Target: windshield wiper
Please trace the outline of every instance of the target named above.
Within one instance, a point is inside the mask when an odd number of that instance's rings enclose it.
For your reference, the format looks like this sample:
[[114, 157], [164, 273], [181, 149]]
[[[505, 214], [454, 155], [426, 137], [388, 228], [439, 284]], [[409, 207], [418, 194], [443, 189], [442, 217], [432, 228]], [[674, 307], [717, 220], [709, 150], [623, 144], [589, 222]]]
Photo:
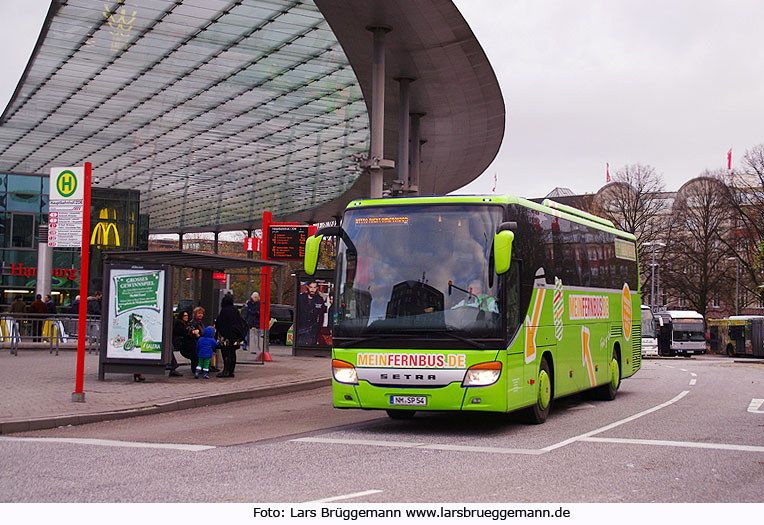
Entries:
[[381, 333], [379, 334], [374, 334], [363, 337], [353, 338], [345, 340], [341, 338], [336, 338], [338, 343], [342, 343], [342, 347], [354, 346], [355, 345], [379, 339], [387, 339], [405, 336], [409, 338], [413, 337], [412, 334], [399, 334], [401, 333], [387, 334]]
[[485, 345], [474, 340], [463, 336], [458, 335], [452, 332], [443, 330], [444, 331], [429, 331], [425, 332], [429, 335], [432, 334], [445, 335], [452, 338], [469, 344], [478, 349], [485, 349], [486, 347]]
[[362, 337], [345, 340], [337, 337], [337, 342], [342, 344], [342, 347], [347, 347], [379, 339], [388, 339], [399, 338], [412, 339], [420, 337], [427, 337], [433, 335], [444, 335], [462, 342], [466, 343], [475, 348], [480, 349], [486, 349], [485, 345], [474, 340], [445, 330], [425, 330], [418, 332], [406, 332], [386, 333], [374, 334]]

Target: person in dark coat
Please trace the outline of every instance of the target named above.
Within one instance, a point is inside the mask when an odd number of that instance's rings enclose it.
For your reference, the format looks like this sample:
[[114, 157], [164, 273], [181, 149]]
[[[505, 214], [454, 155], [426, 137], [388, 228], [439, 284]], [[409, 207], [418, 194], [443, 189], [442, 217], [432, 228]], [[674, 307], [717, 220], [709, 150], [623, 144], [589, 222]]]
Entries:
[[[205, 327], [203, 320], [205, 313], [205, 309], [200, 306], [196, 306], [191, 312], [190, 326], [192, 335], [194, 336], [197, 342], [200, 337], [202, 337]], [[215, 366], [215, 354], [213, 351], [213, 356], [210, 365], [210, 371], [217, 372], [220, 370]]]
[[198, 363], [198, 359], [196, 351], [196, 345], [197, 339], [193, 334], [189, 319], [189, 312], [182, 311], [177, 314], [173, 324], [173, 347], [174, 351], [178, 351], [182, 356], [191, 361], [191, 371], [195, 371]]
[[47, 313], [55, 315], [56, 313], [57, 315], [57, 309], [51, 295], [46, 295], [45, 300], [46, 307], [47, 309]]
[[261, 306], [259, 292], [253, 292], [250, 299], [247, 302], [245, 306], [245, 312], [248, 328], [260, 329], [260, 308]]
[[101, 307], [102, 291], [96, 291], [94, 296], [89, 296], [87, 299], [87, 315], [101, 315]]
[[81, 296], [77, 295], [74, 301], [71, 303], [70, 308], [70, 314], [77, 315], [79, 314], [80, 297]]
[[216, 376], [219, 377], [230, 378], [234, 377], [234, 370], [236, 363], [236, 350], [244, 339], [247, 331], [246, 324], [239, 312], [234, 305], [234, 300], [232, 295], [228, 294], [223, 297], [221, 304], [221, 310], [215, 322], [215, 328], [224, 363], [224, 370]]
[[19, 335], [25, 332], [24, 321], [24, 315], [27, 311], [27, 306], [21, 296], [17, 296], [13, 302], [10, 309], [11, 313], [17, 315], [14, 315], [15, 323]]
[[24, 301], [21, 296], [17, 296], [13, 302], [10, 309], [11, 313], [16, 313], [23, 314], [27, 312], [27, 307]]
[[253, 354], [260, 350], [262, 334], [261, 330], [260, 313], [261, 306], [260, 297], [258, 292], [253, 292], [250, 299], [247, 302], [243, 310], [243, 317], [246, 319], [247, 325], [250, 330], [254, 329], [255, 331], [253, 341], [244, 340], [252, 351]]
[[[29, 307], [29, 314], [47, 314], [48, 310], [46, 304], [42, 300], [41, 294], [37, 294], [35, 302], [34, 300]], [[33, 337], [33, 341], [37, 342], [41, 341], [41, 336], [43, 321], [39, 316], [35, 316], [39, 318], [32, 321]]]

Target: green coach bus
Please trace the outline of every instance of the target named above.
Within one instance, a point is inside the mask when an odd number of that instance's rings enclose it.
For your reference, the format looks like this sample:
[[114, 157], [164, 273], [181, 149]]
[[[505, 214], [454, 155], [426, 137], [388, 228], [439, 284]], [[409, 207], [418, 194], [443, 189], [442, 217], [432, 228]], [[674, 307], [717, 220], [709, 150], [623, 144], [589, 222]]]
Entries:
[[337, 237], [336, 273], [332, 338], [333, 402], [336, 408], [384, 409], [392, 418], [408, 418], [421, 410], [510, 412], [524, 409], [532, 423], [544, 423], [556, 398], [592, 389], [600, 399], [614, 399], [622, 379], [633, 375], [641, 366], [641, 336], [639, 280], [635, 236], [616, 229], [610, 221], [548, 200], [541, 204], [518, 197], [493, 195], [416, 197], [353, 201], [347, 206], [340, 226], [321, 229], [306, 244], [305, 271], [314, 274], [322, 239]]

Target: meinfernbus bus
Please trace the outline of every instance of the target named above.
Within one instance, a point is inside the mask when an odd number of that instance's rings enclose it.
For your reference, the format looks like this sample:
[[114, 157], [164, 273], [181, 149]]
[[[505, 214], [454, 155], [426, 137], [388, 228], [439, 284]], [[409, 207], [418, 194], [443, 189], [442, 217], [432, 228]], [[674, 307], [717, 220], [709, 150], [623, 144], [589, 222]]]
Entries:
[[610, 221], [546, 200], [542, 205], [516, 196], [487, 196], [412, 197], [354, 201], [347, 206], [340, 226], [321, 229], [306, 242], [305, 271], [314, 274], [322, 239], [338, 237], [332, 342], [333, 402], [336, 408], [384, 409], [391, 418], [410, 418], [417, 410], [509, 412], [525, 409], [531, 423], [544, 423], [555, 399], [593, 388], [601, 399], [614, 399], [622, 379], [633, 375], [641, 366], [641, 336], [639, 280], [635, 236], [616, 229]]

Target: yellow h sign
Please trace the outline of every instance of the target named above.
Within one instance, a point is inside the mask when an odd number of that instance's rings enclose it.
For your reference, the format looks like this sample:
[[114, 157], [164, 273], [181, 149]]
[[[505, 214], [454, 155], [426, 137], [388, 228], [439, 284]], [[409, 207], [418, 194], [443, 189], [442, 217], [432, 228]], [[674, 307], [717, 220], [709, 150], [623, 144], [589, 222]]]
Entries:
[[70, 170], [65, 170], [60, 173], [56, 181], [56, 186], [59, 193], [62, 197], [69, 197], [73, 195], [77, 188], [77, 176]]

